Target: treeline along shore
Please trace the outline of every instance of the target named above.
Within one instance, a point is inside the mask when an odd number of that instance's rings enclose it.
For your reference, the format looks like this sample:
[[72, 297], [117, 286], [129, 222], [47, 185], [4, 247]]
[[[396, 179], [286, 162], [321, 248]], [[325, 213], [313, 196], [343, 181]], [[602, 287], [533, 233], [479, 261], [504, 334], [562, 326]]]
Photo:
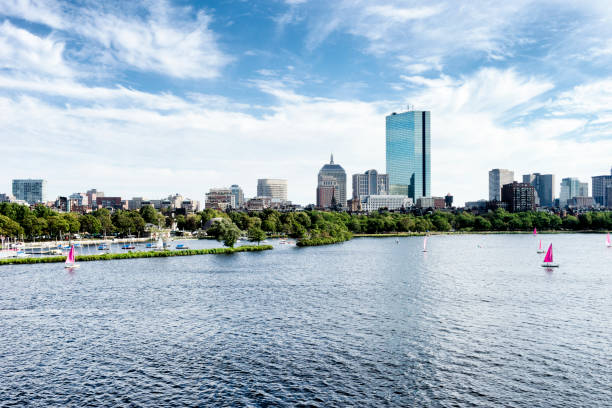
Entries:
[[269, 236], [287, 236], [298, 239], [298, 246], [326, 245], [344, 241], [361, 234], [378, 235], [435, 232], [489, 233], [525, 232], [534, 230], [555, 232], [572, 231], [601, 231], [612, 230], [612, 212], [588, 212], [577, 215], [560, 216], [546, 211], [511, 213], [501, 209], [478, 215], [465, 211], [431, 211], [421, 215], [381, 211], [367, 215], [342, 212], [314, 211], [281, 212], [269, 209], [256, 212], [233, 211], [225, 212], [209, 209], [185, 216], [181, 215], [172, 218], [169, 213], [159, 212], [149, 205], [137, 211], [116, 211], [112, 213], [105, 209], [99, 209], [89, 214], [59, 213], [41, 205], [31, 209], [27, 206], [11, 203], [1, 203], [0, 208], [0, 235], [7, 237], [19, 237], [28, 240], [47, 240], [78, 233], [87, 236], [95, 236], [102, 233], [119, 237], [125, 236], [129, 233], [144, 235], [148, 225], [158, 225], [169, 228], [175, 219], [178, 230], [198, 231], [211, 220], [217, 221], [206, 232], [210, 236], [224, 242], [226, 246], [232, 247], [241, 235], [246, 235], [250, 241], [259, 243]]

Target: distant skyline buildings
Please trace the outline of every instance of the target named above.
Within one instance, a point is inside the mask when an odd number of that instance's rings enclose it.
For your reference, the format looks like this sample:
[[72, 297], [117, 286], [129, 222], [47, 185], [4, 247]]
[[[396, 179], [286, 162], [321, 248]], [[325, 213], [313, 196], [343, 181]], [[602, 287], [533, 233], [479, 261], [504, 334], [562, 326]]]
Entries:
[[346, 185], [346, 173], [341, 165], [334, 163], [333, 153], [331, 154], [329, 163], [324, 165], [319, 171], [317, 179], [317, 187], [316, 196], [317, 200], [316, 205], [319, 208], [330, 208], [332, 203], [332, 199], [343, 208], [347, 208]]
[[510, 170], [497, 168], [489, 171], [489, 201], [502, 201], [501, 192], [503, 185], [508, 184], [514, 182], [514, 172]]
[[577, 197], [588, 197], [588, 183], [582, 182], [578, 179], [573, 177], [563, 178], [560, 185], [559, 206], [562, 208], [567, 206], [570, 199]]
[[12, 179], [12, 194], [16, 199], [25, 201], [29, 204], [46, 203], [46, 180], [42, 179]]
[[244, 204], [245, 203], [244, 198], [244, 194], [242, 189], [239, 185], [235, 184], [234, 184], [230, 186], [231, 192], [234, 197], [234, 204], [237, 208], [241, 208]]
[[501, 201], [507, 203], [509, 212], [535, 211], [536, 207], [535, 196], [536, 195], [534, 186], [529, 183], [520, 183], [513, 181], [512, 183], [504, 184], [501, 193]]
[[550, 207], [554, 205], [555, 195], [555, 176], [551, 174], [530, 173], [530, 174], [523, 175], [523, 183], [528, 183], [534, 186], [536, 193], [536, 202], [541, 207]]
[[612, 195], [612, 168], [611, 167], [610, 174], [611, 175], [592, 176], [592, 195], [596, 203], [605, 206], [612, 206], [612, 201], [611, 203], [610, 198]]
[[352, 181], [353, 198], [359, 198], [360, 196], [373, 195], [387, 195], [389, 191], [389, 178], [388, 174], [380, 174], [374, 169], [370, 169], [361, 174], [353, 174]]
[[274, 200], [287, 201], [288, 199], [288, 183], [286, 179], [276, 179], [266, 178], [264, 179], [258, 179], [257, 186], [257, 197], [269, 197]]
[[430, 111], [421, 111], [411, 110], [406, 112], [396, 113], [386, 116], [386, 172], [389, 176], [389, 194], [406, 195], [415, 201], [419, 198], [431, 196], [431, 148]]

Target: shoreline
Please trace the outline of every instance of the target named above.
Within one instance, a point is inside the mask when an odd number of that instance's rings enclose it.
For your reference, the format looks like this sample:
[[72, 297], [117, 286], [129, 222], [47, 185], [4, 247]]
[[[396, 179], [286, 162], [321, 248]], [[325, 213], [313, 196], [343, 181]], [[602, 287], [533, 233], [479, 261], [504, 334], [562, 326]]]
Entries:
[[[128, 259], [166, 257], [203, 255], [216, 254], [230, 254], [244, 252], [257, 252], [274, 249], [272, 245], [249, 245], [232, 248], [228, 248], [188, 249], [183, 250], [145, 251], [129, 252], [123, 253], [92, 255], [79, 255], [74, 259], [78, 262], [105, 261], [119, 259]], [[5, 265], [32, 264], [43, 263], [62, 263], [66, 261], [66, 256], [36, 257], [16, 258], [0, 259], [0, 266]]]
[[[362, 238], [367, 237], [374, 238], [397, 237], [423, 236], [442, 235], [501, 235], [505, 234], [510, 235], [528, 235], [534, 233], [531, 231], [432, 231], [428, 232], [402, 232], [380, 233], [375, 233], [371, 234], [365, 233], [354, 233], [353, 238]], [[605, 234], [607, 230], [584, 230], [580, 231], [572, 230], [547, 230], [543, 231], [538, 231], [538, 234]]]

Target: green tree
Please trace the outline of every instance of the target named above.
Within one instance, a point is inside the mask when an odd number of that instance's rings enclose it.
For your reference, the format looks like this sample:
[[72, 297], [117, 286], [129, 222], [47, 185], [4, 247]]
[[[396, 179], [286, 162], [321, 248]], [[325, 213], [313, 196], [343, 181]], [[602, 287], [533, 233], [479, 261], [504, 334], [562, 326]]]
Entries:
[[249, 241], [253, 242], [257, 242], [258, 246], [261, 241], [265, 240], [266, 236], [266, 233], [260, 228], [254, 226], [248, 229], [248, 237]]
[[140, 215], [146, 223], [150, 223], [156, 225], [156, 226], [159, 224], [160, 220], [160, 215], [156, 209], [151, 205], [146, 205], [142, 207], [141, 207], [139, 211]]
[[224, 245], [232, 248], [240, 236], [241, 232], [239, 228], [229, 219], [221, 219], [213, 224], [209, 229], [207, 233], [215, 237], [218, 241], [222, 241]]
[[201, 226], [201, 215], [191, 214], [185, 218], [184, 224], [184, 228], [185, 230], [194, 231], [200, 228]]
[[62, 236], [69, 231], [70, 227], [67, 221], [63, 218], [57, 215], [54, 215], [47, 218], [48, 230], [51, 236], [56, 237], [61, 235]]
[[15, 221], [4, 215], [0, 215], [0, 235], [11, 237], [17, 237], [25, 233], [23, 228]]
[[113, 213], [112, 218], [112, 223], [115, 230], [119, 233], [124, 235], [127, 234], [135, 229], [132, 218], [127, 211], [118, 210]]
[[94, 234], [101, 232], [102, 227], [99, 219], [90, 214], [84, 214], [79, 217], [80, 227], [80, 231], [89, 233]]
[[98, 220], [101, 226], [101, 231], [107, 234], [112, 233], [114, 229], [113, 224], [109, 210], [105, 208], [97, 209], [93, 214]]
[[68, 231], [65, 232], [75, 233], [79, 231], [80, 227], [80, 226], [77, 215], [73, 213], [66, 213], [61, 215], [68, 225]]
[[146, 225], [145, 221], [138, 211], [129, 211], [128, 217], [129, 215], [132, 225], [130, 232], [133, 234], [143, 233]]

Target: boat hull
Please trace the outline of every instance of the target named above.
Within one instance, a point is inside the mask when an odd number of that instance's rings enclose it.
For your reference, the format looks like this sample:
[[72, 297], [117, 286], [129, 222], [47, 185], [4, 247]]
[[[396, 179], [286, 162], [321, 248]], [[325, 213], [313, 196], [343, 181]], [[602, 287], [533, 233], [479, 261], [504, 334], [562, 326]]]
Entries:
[[547, 268], [554, 268], [559, 267], [559, 264], [551, 263], [544, 263], [540, 266]]
[[65, 265], [64, 268], [67, 269], [75, 269], [80, 267], [80, 265], [78, 264], [75, 264], [71, 265]]

